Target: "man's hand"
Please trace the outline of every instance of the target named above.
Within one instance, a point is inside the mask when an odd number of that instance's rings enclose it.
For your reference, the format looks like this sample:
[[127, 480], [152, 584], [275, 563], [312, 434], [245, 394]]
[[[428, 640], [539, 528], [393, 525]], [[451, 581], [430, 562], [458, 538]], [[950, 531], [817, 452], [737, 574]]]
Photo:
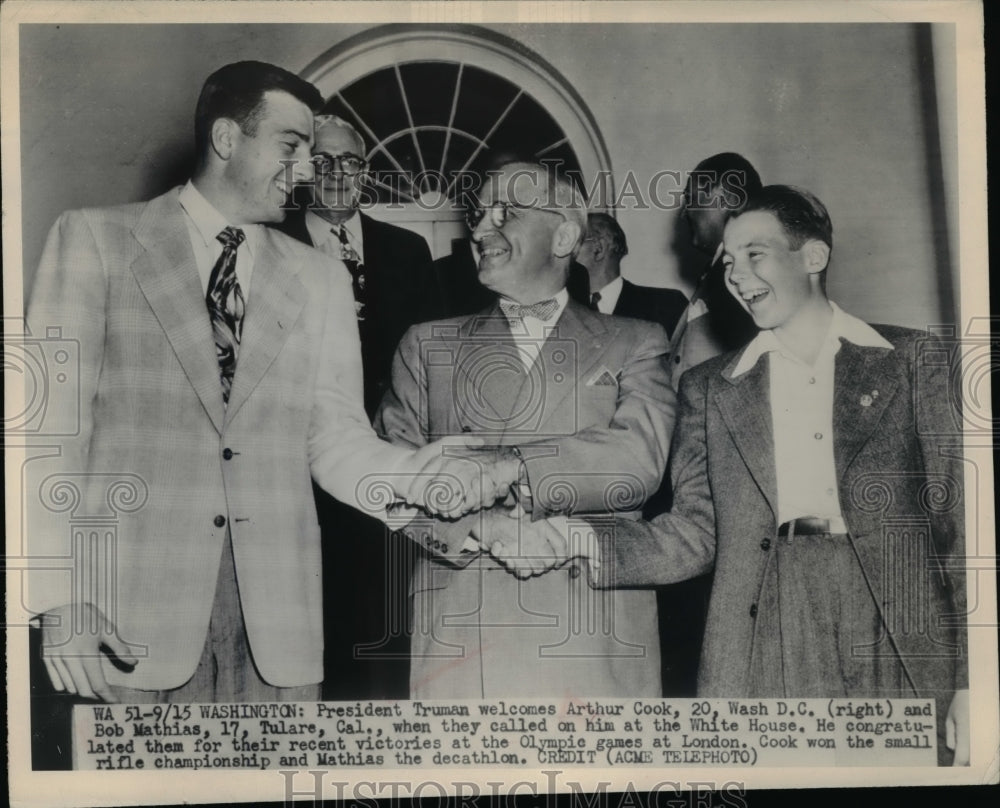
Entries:
[[[107, 684], [101, 668], [101, 657], [106, 647], [117, 658], [130, 666], [138, 663], [130, 648], [118, 638], [113, 624], [105, 618], [101, 611], [88, 603], [58, 607], [40, 615], [42, 634], [42, 657], [53, 686], [57, 691], [65, 691], [89, 698], [99, 698], [106, 702], [117, 701]], [[82, 623], [83, 630], [78, 632], [77, 623]], [[74, 622], [74, 611], [78, 619]]]
[[573, 558], [581, 557], [591, 562], [593, 569], [599, 565], [596, 554], [589, 547], [587, 539], [592, 535], [592, 531], [573, 527], [565, 517], [554, 517], [549, 519], [532, 521], [519, 508], [506, 514], [483, 520], [485, 536], [476, 536], [480, 543], [489, 550], [490, 554], [513, 574], [522, 579], [541, 574], [563, 565]]
[[946, 746], [954, 752], [953, 766], [964, 766], [970, 764], [970, 706], [968, 690], [957, 690], [954, 695], [948, 710], [945, 723], [946, 741]]
[[506, 497], [510, 487], [519, 477], [520, 461], [512, 450], [496, 449], [481, 449], [482, 440], [472, 436], [456, 436], [443, 438], [419, 449], [414, 454], [411, 466], [406, 472], [410, 477], [396, 489], [407, 503], [421, 507], [430, 514], [452, 519], [482, 508], [491, 506], [498, 500]]

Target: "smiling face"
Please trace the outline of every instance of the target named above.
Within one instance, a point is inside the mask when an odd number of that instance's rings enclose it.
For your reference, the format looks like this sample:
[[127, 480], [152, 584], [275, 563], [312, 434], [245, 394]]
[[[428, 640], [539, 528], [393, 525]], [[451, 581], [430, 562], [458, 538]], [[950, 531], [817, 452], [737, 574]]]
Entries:
[[[261, 109], [253, 135], [243, 132], [235, 122], [222, 119], [216, 121], [217, 133], [226, 161], [223, 177], [232, 208], [228, 216], [233, 224], [250, 224], [282, 221], [293, 182], [311, 180], [312, 170], [309, 161], [313, 122], [310, 108], [290, 94], [282, 91], [268, 91], [263, 96]], [[287, 164], [294, 160], [294, 165], [289, 171]]]
[[572, 245], [565, 251], [561, 245], [564, 234], [559, 230], [570, 225], [554, 207], [554, 200], [549, 200], [547, 177], [531, 165], [510, 164], [499, 174], [492, 175], [479, 196], [480, 207], [486, 208], [499, 202], [508, 203], [505, 223], [499, 227], [493, 223], [493, 218], [488, 211], [471, 234], [479, 255], [478, 276], [481, 283], [493, 292], [519, 302], [529, 304], [553, 295], [565, 286], [569, 263], [568, 257], [579, 231], [575, 231]]
[[[316, 177], [317, 191], [316, 199], [325, 207], [331, 210], [346, 212], [352, 210], [357, 204], [360, 192], [362, 175], [348, 176], [337, 167], [324, 175]], [[313, 153], [323, 153], [336, 157], [347, 154], [364, 157], [364, 147], [357, 135], [345, 127], [332, 124], [317, 128]]]
[[782, 225], [774, 214], [764, 211], [751, 211], [731, 219], [725, 227], [723, 260], [728, 288], [761, 329], [780, 329], [790, 324], [819, 291], [818, 271], [813, 246], [820, 243], [812, 240], [794, 251]]

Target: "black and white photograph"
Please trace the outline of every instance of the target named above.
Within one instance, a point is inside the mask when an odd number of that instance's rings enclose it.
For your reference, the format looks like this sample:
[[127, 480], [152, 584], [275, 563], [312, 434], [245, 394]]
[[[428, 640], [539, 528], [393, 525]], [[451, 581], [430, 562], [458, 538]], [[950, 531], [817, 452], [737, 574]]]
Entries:
[[11, 0], [1, 11], [8, 711], [12, 805], [43, 806], [446, 796], [475, 801], [519, 786], [534, 795], [711, 788], [715, 804], [742, 806], [747, 789], [997, 783], [1000, 776], [991, 384], [995, 364], [988, 281], [983, 5], [972, 1], [866, 3], [72, 3]]

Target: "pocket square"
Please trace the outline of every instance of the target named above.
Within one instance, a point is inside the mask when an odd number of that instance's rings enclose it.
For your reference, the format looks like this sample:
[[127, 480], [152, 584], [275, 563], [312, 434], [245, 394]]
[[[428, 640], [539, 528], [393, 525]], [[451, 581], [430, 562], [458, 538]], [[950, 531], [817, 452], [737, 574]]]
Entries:
[[605, 367], [603, 367], [595, 373], [587, 383], [587, 386], [606, 386], [617, 387], [618, 383], [615, 374]]

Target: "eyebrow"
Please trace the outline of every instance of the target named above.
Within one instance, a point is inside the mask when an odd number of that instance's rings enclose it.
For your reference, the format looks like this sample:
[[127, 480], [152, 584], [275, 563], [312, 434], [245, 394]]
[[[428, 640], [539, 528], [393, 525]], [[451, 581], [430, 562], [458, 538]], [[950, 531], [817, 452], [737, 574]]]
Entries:
[[283, 136], [288, 136], [288, 135], [296, 137], [300, 140], [306, 142], [310, 142], [311, 136], [293, 129], [286, 129], [279, 132]]

